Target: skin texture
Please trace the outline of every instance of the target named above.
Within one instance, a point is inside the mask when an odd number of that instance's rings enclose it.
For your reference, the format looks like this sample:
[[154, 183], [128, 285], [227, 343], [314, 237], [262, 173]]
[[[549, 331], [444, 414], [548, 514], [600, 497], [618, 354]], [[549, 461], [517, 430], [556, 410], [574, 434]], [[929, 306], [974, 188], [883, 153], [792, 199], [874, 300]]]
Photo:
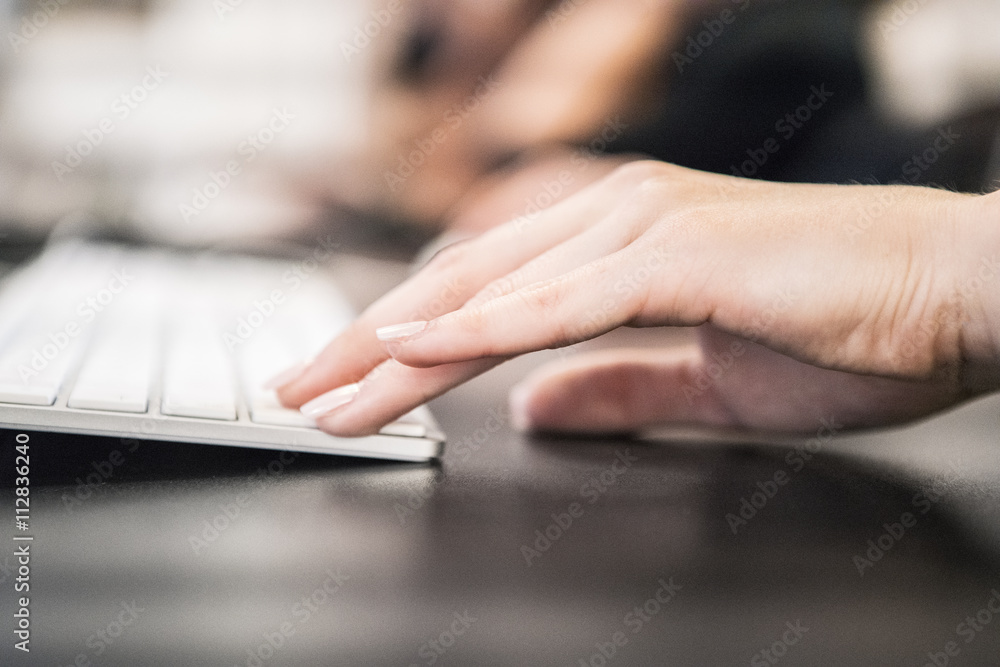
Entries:
[[[649, 161], [633, 162], [532, 218], [518, 218], [442, 251], [420, 272], [371, 306], [295, 380], [278, 389], [282, 404], [294, 408], [333, 388], [362, 381], [355, 400], [318, 419], [322, 429], [337, 435], [368, 435], [399, 415], [513, 356], [593, 338], [620, 326], [700, 326], [699, 346], [649, 351], [616, 350], [587, 354], [538, 370], [512, 393], [515, 418], [524, 428], [594, 432], [627, 431], [653, 425], [690, 424], [788, 432], [813, 432], [819, 420], [833, 418], [844, 428], [870, 427], [913, 420], [999, 387], [1000, 345], [1000, 203], [995, 195], [980, 197], [906, 186], [791, 185], [736, 179]], [[429, 321], [421, 332], [386, 342], [377, 339], [376, 328], [414, 321]]]

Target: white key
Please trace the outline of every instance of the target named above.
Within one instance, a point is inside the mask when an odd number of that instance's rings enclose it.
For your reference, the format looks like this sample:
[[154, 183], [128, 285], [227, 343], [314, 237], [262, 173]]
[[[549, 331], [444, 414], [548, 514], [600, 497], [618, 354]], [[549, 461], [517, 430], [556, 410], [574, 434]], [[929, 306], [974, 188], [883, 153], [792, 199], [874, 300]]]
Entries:
[[400, 417], [397, 421], [385, 426], [380, 430], [380, 434], [389, 435], [411, 437], [425, 437], [427, 434], [427, 425], [421, 414], [427, 408], [419, 407]]
[[[251, 418], [255, 423], [269, 425], [291, 427], [317, 428], [316, 422], [297, 410], [288, 409], [281, 406], [273, 391], [265, 391], [254, 397], [250, 404]], [[408, 437], [425, 437], [427, 433], [427, 427], [422, 421], [412, 418], [408, 415], [404, 415], [397, 421], [383, 427], [379, 432], [384, 435], [388, 435]]]
[[325, 348], [327, 344], [351, 324], [354, 318], [351, 308], [339, 293], [317, 284], [311, 284], [293, 294], [285, 311], [281, 314], [293, 328], [296, 335], [295, 342], [301, 349], [300, 356], [314, 357]]
[[[78, 337], [71, 337], [60, 331], [46, 327], [29, 324], [26, 328], [29, 333], [21, 334], [0, 361], [0, 402], [47, 406], [53, 405], [69, 371], [75, 364], [84, 346], [85, 335], [81, 333]], [[43, 335], [39, 337], [38, 332], [47, 330], [54, 332], [54, 338]]]
[[250, 400], [250, 413], [252, 421], [259, 424], [278, 426], [310, 428], [317, 428], [314, 420], [304, 415], [297, 410], [285, 408], [279, 403], [277, 397], [273, 391], [261, 391]]
[[[307, 320], [287, 326], [282, 326], [260, 331], [243, 345], [239, 352], [241, 374], [252, 421], [259, 424], [290, 427], [316, 428], [316, 422], [298, 411], [282, 407], [273, 390], [263, 389], [263, 384], [277, 374], [295, 363], [295, 356], [291, 351], [293, 345], [288, 341], [303, 339], [302, 333], [310, 326]], [[417, 410], [400, 418], [397, 422], [387, 425], [381, 430], [381, 434], [415, 437], [425, 437], [427, 429]]]
[[153, 324], [138, 324], [110, 323], [100, 335], [90, 350], [68, 400], [68, 407], [76, 409], [99, 410], [134, 413], [145, 413], [148, 408], [148, 400], [154, 359], [157, 352], [155, 330]]
[[281, 406], [273, 390], [267, 390], [263, 388], [264, 383], [296, 362], [290, 346], [286, 342], [292, 332], [282, 327], [261, 330], [239, 347], [238, 356], [243, 386], [249, 408], [251, 420], [256, 423], [270, 425], [315, 428], [315, 422], [298, 411]]
[[[103, 314], [102, 324], [96, 331], [90, 348], [67, 403], [69, 408], [134, 413], [147, 413], [152, 379], [159, 357], [159, 331], [162, 308], [162, 294], [155, 281], [147, 279], [123, 291]], [[146, 279], [155, 276], [158, 268], [155, 258], [149, 256], [142, 265]]]
[[223, 420], [235, 420], [237, 416], [233, 371], [229, 354], [221, 339], [221, 334], [207, 326], [184, 327], [168, 342], [164, 362], [163, 397], [161, 411], [168, 415]]

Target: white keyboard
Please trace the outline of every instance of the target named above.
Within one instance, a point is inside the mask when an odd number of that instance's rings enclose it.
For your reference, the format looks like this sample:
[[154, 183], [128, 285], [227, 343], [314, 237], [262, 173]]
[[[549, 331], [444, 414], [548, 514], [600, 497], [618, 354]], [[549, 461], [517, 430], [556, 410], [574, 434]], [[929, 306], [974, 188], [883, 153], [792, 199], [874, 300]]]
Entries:
[[269, 378], [302, 359], [311, 358], [352, 320], [353, 313], [333, 281], [314, 260], [284, 261], [214, 254], [184, 255], [160, 251], [66, 242], [50, 247], [41, 257], [7, 278], [0, 289], [0, 427], [130, 438], [266, 448], [416, 461], [439, 457], [444, 439], [425, 406], [417, 409], [372, 437], [340, 439], [323, 433], [303, 414], [280, 406], [273, 392], [261, 388]]

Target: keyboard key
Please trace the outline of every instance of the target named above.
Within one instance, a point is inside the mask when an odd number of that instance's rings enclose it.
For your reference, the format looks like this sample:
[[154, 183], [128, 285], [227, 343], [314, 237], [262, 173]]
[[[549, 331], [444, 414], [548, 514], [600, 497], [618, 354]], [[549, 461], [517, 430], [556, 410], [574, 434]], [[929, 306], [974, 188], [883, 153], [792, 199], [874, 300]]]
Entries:
[[[274, 426], [316, 428], [316, 422], [297, 410], [284, 408], [279, 402], [274, 391], [264, 389], [263, 384], [277, 373], [291, 366], [295, 361], [294, 356], [290, 351], [287, 341], [297, 339], [291, 332], [278, 329], [262, 331], [242, 347], [238, 356], [244, 388], [251, 419], [255, 423]], [[426, 423], [418, 409], [383, 428], [379, 433], [408, 437], [425, 437], [427, 433]]]
[[152, 324], [130, 324], [123, 322], [109, 325], [92, 347], [78, 377], [68, 402], [69, 408], [134, 413], [147, 413], [149, 395], [154, 359], [157, 355], [155, 328]]
[[237, 419], [237, 403], [235, 389], [235, 379], [229, 354], [222, 342], [221, 334], [208, 325], [189, 327], [183, 327], [168, 341], [164, 364], [163, 398], [161, 408], [162, 413], [168, 415], [231, 421]]
[[284, 408], [280, 405], [274, 392], [263, 388], [264, 383], [279, 372], [291, 366], [296, 361], [291, 350], [290, 340], [294, 340], [294, 332], [283, 326], [263, 328], [241, 344], [237, 351], [237, 356], [244, 393], [252, 421], [256, 423], [277, 426], [287, 426], [315, 428], [315, 422], [297, 411]]
[[424, 408], [418, 408], [402, 416], [397, 421], [383, 427], [379, 432], [383, 435], [389, 435], [409, 437], [427, 437], [427, 421], [423, 415], [427, 410]]
[[297, 410], [289, 409], [282, 407], [273, 391], [261, 391], [252, 398], [249, 405], [251, 420], [256, 423], [266, 425], [311, 428], [317, 428], [314, 420], [307, 417]]
[[26, 330], [34, 332], [49, 330], [56, 332], [50, 337], [40, 337], [36, 334], [26, 334], [19, 337], [0, 360], [0, 402], [47, 406], [53, 405], [70, 369], [74, 366], [84, 346], [84, 336], [74, 337], [44, 326], [39, 328], [29, 325]]
[[383, 427], [379, 432], [382, 435], [419, 438], [426, 437], [427, 433], [427, 427], [421, 424], [400, 422], [394, 422]]

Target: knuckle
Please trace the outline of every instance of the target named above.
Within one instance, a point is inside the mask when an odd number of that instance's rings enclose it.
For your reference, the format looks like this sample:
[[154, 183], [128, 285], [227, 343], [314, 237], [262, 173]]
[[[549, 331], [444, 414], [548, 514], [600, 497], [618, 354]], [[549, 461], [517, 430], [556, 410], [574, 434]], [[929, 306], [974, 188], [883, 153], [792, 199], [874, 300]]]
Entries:
[[468, 305], [471, 308], [484, 304], [501, 297], [517, 289], [518, 284], [516, 280], [512, 275], [492, 281], [472, 298]]
[[498, 345], [493, 329], [493, 319], [490, 312], [489, 305], [485, 307], [460, 313], [457, 322], [461, 337], [475, 342], [476, 355], [480, 357], [490, 357], [497, 354]]
[[561, 291], [556, 288], [556, 284], [548, 282], [537, 286], [526, 288], [521, 290], [517, 293], [522, 301], [522, 305], [530, 312], [536, 312], [546, 314], [550, 313], [559, 307], [562, 300]]
[[488, 319], [482, 308], [457, 313], [461, 330], [466, 334], [474, 337], [478, 337], [487, 332], [488, 324]]
[[536, 316], [529, 321], [544, 322], [543, 331], [534, 332], [551, 345], [559, 341], [568, 340], [569, 334], [566, 323], [557, 311], [563, 303], [565, 294], [557, 282], [551, 281], [545, 284], [523, 290], [517, 293], [521, 296], [523, 305], [531, 313]]
[[637, 186], [652, 182], [652, 183], [676, 178], [680, 168], [670, 164], [653, 160], [640, 160], [631, 162], [618, 167], [609, 175], [609, 179], [628, 185]]
[[618, 220], [634, 223], [636, 231], [641, 231], [649, 227], [653, 222], [683, 210], [706, 204], [704, 184], [689, 170], [667, 163], [645, 160], [621, 166], [613, 177], [617, 178], [622, 191], [621, 203], [613, 217]]

